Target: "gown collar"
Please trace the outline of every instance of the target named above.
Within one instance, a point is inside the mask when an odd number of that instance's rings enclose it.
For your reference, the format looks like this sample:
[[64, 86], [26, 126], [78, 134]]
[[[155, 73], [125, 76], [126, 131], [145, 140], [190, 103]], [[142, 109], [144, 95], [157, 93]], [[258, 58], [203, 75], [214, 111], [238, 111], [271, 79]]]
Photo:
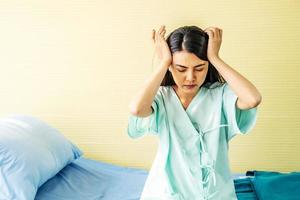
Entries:
[[172, 93], [175, 97], [177, 102], [180, 106], [183, 111], [185, 112], [189, 112], [189, 111], [193, 106], [199, 97], [203, 95], [203, 86], [200, 87], [197, 92], [195, 96], [194, 96], [186, 109], [184, 109], [184, 107], [181, 102], [180, 99], [175, 90], [172, 86], [170, 86], [171, 88]]

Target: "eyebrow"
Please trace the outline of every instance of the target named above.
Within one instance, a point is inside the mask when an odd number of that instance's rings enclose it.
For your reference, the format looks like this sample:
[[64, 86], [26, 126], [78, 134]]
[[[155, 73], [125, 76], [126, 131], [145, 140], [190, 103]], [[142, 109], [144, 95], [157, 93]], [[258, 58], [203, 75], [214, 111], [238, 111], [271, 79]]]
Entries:
[[[188, 67], [178, 64], [174, 64], [177, 66], [185, 68], [189, 68]], [[204, 63], [197, 65], [192, 68], [194, 68], [205, 65]]]

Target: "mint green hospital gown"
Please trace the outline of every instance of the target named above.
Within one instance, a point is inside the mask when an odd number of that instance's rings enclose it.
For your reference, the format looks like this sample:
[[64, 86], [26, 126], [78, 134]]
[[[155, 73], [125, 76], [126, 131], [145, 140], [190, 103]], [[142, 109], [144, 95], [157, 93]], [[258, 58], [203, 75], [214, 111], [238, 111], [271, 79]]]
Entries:
[[186, 110], [185, 110], [172, 86], [160, 86], [152, 104], [153, 111], [152, 114], [146, 117], [138, 117], [130, 114], [128, 123], [127, 132], [131, 138], [138, 138], [146, 134], [152, 134], [158, 136], [159, 140], [158, 149], [154, 161], [150, 170], [141, 195], [141, 200], [233, 200], [237, 199], [228, 159], [228, 143], [236, 134], [249, 132], [255, 124], [257, 115], [257, 108], [242, 110], [236, 107], [237, 96], [232, 90], [227, 83], [222, 84], [217, 82], [213, 84], [202, 86], [192, 100]]

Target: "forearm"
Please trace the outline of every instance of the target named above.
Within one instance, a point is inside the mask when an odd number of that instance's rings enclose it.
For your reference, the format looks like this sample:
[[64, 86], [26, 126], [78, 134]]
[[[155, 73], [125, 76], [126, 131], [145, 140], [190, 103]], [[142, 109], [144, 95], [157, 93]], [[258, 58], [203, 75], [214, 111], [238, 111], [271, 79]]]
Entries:
[[152, 74], [148, 77], [142, 86], [138, 91], [136, 95], [132, 98], [130, 105], [130, 112], [135, 115], [140, 116], [144, 116], [144, 117], [150, 114], [151, 114], [151, 106], [153, 102], [155, 96], [166, 73], [169, 67], [165, 65], [167, 64], [161, 63], [160, 62]]
[[248, 80], [239, 73], [232, 68], [222, 60], [218, 57], [216, 58], [215, 58], [210, 61], [213, 65], [226, 81], [230, 87], [238, 97], [241, 101], [249, 105], [258, 105], [261, 101], [261, 95], [254, 85]]

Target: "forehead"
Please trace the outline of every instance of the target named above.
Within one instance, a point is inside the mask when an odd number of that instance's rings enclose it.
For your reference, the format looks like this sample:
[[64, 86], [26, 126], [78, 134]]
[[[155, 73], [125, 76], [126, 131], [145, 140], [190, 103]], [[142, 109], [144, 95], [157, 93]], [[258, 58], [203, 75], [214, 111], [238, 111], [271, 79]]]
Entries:
[[173, 53], [172, 57], [174, 65], [175, 64], [181, 64], [185, 65], [183, 64], [190, 65], [188, 64], [194, 65], [192, 64], [197, 64], [202, 63], [207, 61], [201, 59], [194, 54], [186, 51], [176, 51], [178, 52]]

